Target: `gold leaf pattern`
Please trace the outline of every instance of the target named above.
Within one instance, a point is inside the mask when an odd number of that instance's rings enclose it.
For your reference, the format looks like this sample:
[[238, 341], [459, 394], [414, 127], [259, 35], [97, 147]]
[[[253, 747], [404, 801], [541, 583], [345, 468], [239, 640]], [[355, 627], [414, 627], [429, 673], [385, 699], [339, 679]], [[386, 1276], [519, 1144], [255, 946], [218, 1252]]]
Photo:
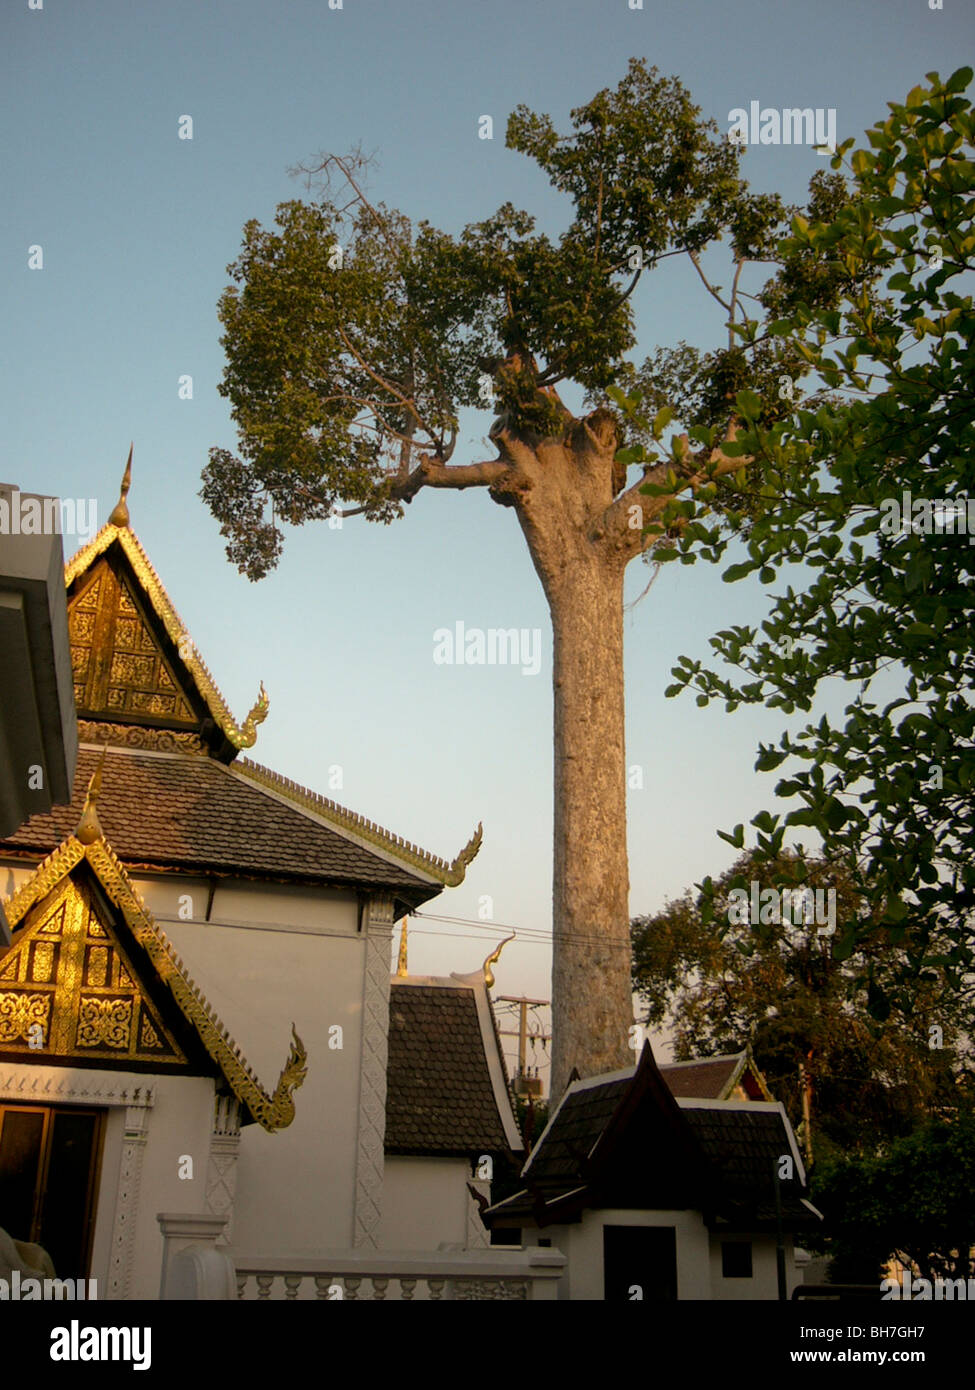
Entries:
[[31, 957], [31, 980], [36, 983], [47, 983], [51, 982], [54, 959], [55, 943], [44, 941], [34, 941]]
[[82, 1047], [106, 1047], [121, 1051], [128, 1050], [132, 1016], [132, 999], [98, 999], [83, 996], [80, 1001], [77, 1035], [77, 1046]]
[[30, 1040], [30, 1030], [33, 1025], [39, 1024], [46, 1029], [50, 1012], [51, 998], [50, 994], [29, 994], [18, 991], [0, 991], [0, 1042], [14, 1042], [21, 1038], [26, 1042]]

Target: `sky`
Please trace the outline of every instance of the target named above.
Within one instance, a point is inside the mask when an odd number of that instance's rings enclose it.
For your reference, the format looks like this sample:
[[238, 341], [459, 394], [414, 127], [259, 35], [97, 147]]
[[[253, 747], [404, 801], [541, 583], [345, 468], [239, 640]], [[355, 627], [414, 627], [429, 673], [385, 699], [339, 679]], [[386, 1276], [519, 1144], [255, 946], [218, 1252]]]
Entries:
[[[482, 821], [485, 843], [461, 887], [443, 892], [410, 927], [410, 972], [442, 975], [473, 970], [510, 928], [519, 932], [497, 965], [498, 993], [549, 998], [552, 838], [551, 640], [545, 602], [514, 515], [480, 491], [425, 493], [390, 527], [348, 519], [339, 531], [321, 522], [288, 532], [280, 567], [257, 585], [238, 573], [198, 492], [210, 447], [237, 447], [228, 402], [217, 393], [224, 362], [216, 307], [248, 219], [271, 223], [278, 203], [308, 194], [288, 170], [322, 152], [346, 153], [358, 145], [373, 156], [371, 196], [454, 234], [508, 200], [537, 214], [540, 228], [558, 234], [569, 211], [532, 162], [504, 147], [507, 114], [522, 103], [568, 129], [568, 111], [621, 79], [632, 56], [679, 78], [723, 131], [735, 107], [835, 109], [837, 140], [859, 136], [933, 69], [944, 77], [972, 57], [975, 19], [965, 0], [816, 0], [681, 1], [637, 0], [409, 0], [150, 0], [6, 0], [0, 18], [3, 199], [0, 203], [0, 481], [69, 499], [96, 499], [99, 526], [113, 506], [130, 441], [134, 441], [132, 524], [230, 706], [241, 720], [265, 681], [271, 708], [251, 757], [450, 860]], [[772, 804], [775, 776], [753, 772], [758, 742], [778, 742], [784, 716], [663, 698], [678, 656], [709, 657], [708, 636], [735, 623], [760, 624], [773, 600], [757, 581], [724, 585], [718, 566], [668, 566], [626, 620], [628, 815], [631, 913], [651, 913], [735, 857], [716, 834]], [[708, 349], [722, 340], [721, 314], [688, 266], [674, 257], [642, 280], [633, 298], [641, 356], [682, 339]], [[436, 664], [434, 632], [457, 625], [538, 630], [539, 669]], [[804, 145], [750, 147], [741, 166], [752, 187], [799, 203], [823, 158]], [[453, 463], [481, 459], [490, 415], [470, 412]], [[627, 601], [642, 592], [651, 572], [637, 561], [628, 574]], [[827, 693], [825, 708], [842, 709], [843, 690]], [[85, 538], [64, 536], [66, 557]], [[494, 139], [478, 138], [489, 114]]]

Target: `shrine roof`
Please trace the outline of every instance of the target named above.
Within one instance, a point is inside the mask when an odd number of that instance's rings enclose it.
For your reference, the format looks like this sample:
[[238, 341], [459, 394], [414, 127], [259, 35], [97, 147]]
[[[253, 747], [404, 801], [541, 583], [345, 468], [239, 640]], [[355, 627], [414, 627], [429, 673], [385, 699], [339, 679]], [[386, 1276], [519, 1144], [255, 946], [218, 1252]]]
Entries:
[[773, 1100], [772, 1096], [764, 1079], [756, 1065], [749, 1049], [745, 1048], [739, 1053], [661, 1065], [659, 1069], [674, 1095], [679, 1097], [722, 1100], [731, 1098], [739, 1085], [752, 1100]]
[[[132, 866], [391, 891], [407, 911], [439, 893], [446, 876], [436, 860], [426, 872], [405, 866], [395, 841], [387, 853], [345, 825], [335, 828], [326, 823], [325, 811], [318, 815], [274, 790], [274, 774], [266, 774], [269, 785], [255, 781], [255, 769], [228, 766], [202, 755], [110, 747], [106, 748], [100, 811], [105, 831], [120, 859]], [[88, 782], [103, 750], [85, 743], [80, 747], [73, 802], [30, 817], [13, 835], [0, 842], [0, 853], [24, 856], [48, 854], [71, 833], [78, 820]]]
[[636, 1069], [574, 1081], [567, 1089], [523, 1169], [524, 1190], [488, 1209], [486, 1220], [502, 1225], [535, 1224], [540, 1226], [579, 1219], [586, 1208], [698, 1209], [716, 1229], [763, 1229], [775, 1220], [774, 1170], [784, 1155], [790, 1159], [793, 1177], [781, 1183], [782, 1213], [790, 1230], [821, 1219], [805, 1197], [805, 1172], [786, 1113], [780, 1103], [676, 1098], [670, 1092], [647, 1044]]
[[485, 984], [469, 976], [393, 978], [390, 988], [385, 1146], [387, 1154], [458, 1156], [499, 1153], [523, 1148], [508, 1098], [506, 1073]]

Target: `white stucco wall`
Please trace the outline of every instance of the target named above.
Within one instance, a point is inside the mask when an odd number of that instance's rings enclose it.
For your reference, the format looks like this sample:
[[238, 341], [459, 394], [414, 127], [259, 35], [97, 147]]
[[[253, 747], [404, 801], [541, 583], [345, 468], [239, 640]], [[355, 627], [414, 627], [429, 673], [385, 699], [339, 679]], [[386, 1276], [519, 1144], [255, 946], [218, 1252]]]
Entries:
[[[540, 1237], [548, 1239], [568, 1257], [567, 1271], [560, 1282], [559, 1297], [565, 1300], [604, 1300], [603, 1229], [606, 1225], [674, 1227], [676, 1233], [678, 1300], [777, 1300], [776, 1248], [774, 1235], [752, 1235], [752, 1279], [725, 1279], [722, 1275], [721, 1242], [741, 1237], [708, 1232], [700, 1213], [683, 1211], [604, 1210], [587, 1212], [580, 1223], [525, 1231], [524, 1238], [527, 1244], [537, 1244]], [[791, 1237], [786, 1238], [787, 1291], [789, 1296], [799, 1280]]]
[[[732, 1300], [776, 1300], [778, 1296], [776, 1241], [774, 1236], [762, 1234], [749, 1237], [752, 1248], [752, 1279], [724, 1278], [722, 1274], [722, 1242], [743, 1239], [738, 1236], [722, 1235], [716, 1231], [711, 1236], [711, 1296], [715, 1301]], [[791, 1297], [792, 1289], [802, 1280], [795, 1264], [794, 1249], [792, 1238], [786, 1235], [785, 1244], [787, 1295]]]
[[352, 1243], [358, 1113], [365, 935], [358, 933], [358, 903], [351, 894], [234, 883], [216, 888], [209, 922], [179, 920], [177, 898], [189, 891], [194, 909], [202, 916], [208, 898], [184, 882], [158, 881], [138, 885], [164, 930], [269, 1092], [273, 1092], [290, 1046], [290, 1024], [292, 1020], [308, 1052], [308, 1076], [296, 1095], [296, 1118], [289, 1128], [270, 1134], [256, 1125], [247, 1126], [241, 1136], [232, 1242], [237, 1249], [250, 1252], [291, 1251], [349, 1247]]
[[379, 1248], [391, 1250], [435, 1250], [442, 1244], [465, 1245], [467, 1236], [467, 1210], [470, 1199], [466, 1183], [471, 1179], [470, 1165], [466, 1159], [387, 1156], [385, 1162], [384, 1211]]
[[586, 1212], [578, 1224], [547, 1227], [542, 1231], [526, 1230], [524, 1239], [531, 1244], [537, 1244], [539, 1236], [546, 1238], [569, 1258], [565, 1274], [560, 1281], [559, 1299], [604, 1301], [603, 1226], [657, 1226], [674, 1228], [676, 1232], [677, 1290], [679, 1300], [707, 1299], [711, 1298], [708, 1233], [700, 1213], [679, 1211], [651, 1211], [606, 1209]]

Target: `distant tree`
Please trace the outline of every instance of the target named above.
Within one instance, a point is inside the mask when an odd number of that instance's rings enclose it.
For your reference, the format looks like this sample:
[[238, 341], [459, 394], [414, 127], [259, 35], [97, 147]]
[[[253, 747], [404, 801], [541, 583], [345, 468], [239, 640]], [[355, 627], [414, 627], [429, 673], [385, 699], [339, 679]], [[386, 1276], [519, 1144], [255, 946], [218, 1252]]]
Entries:
[[[279, 561], [282, 522], [297, 525], [341, 511], [388, 524], [425, 490], [479, 488], [516, 515], [550, 607], [554, 648], [553, 1095], [559, 1096], [574, 1065], [585, 1075], [627, 1065], [631, 1016], [626, 835], [622, 595], [625, 566], [668, 542], [658, 515], [677, 494], [697, 496], [721, 514], [713, 479], [743, 466], [723, 448], [736, 433], [734, 390], [743, 369], [734, 325], [746, 319], [740, 276], [750, 263], [772, 262], [790, 212], [776, 195], [752, 195], [737, 174], [741, 151], [701, 115], [681, 84], [634, 59], [622, 81], [572, 112], [572, 132], [561, 136], [549, 118], [519, 106], [508, 119], [507, 146], [531, 157], [570, 203], [569, 225], [556, 238], [535, 231], [535, 218], [509, 204], [453, 236], [369, 200], [361, 160], [326, 156], [305, 173], [321, 181], [317, 203], [282, 203], [272, 231], [250, 220], [220, 308], [227, 362], [222, 387], [239, 431], [240, 455], [212, 448], [202, 494], [220, 523], [232, 561], [256, 580]], [[626, 357], [635, 344], [631, 297], [642, 275], [670, 256], [687, 255], [700, 272], [704, 253], [724, 236], [728, 239], [733, 289], [718, 299], [728, 317], [728, 348], [707, 357], [697, 377], [717, 419], [714, 436], [696, 448], [686, 435], [658, 445], [673, 411], [665, 400], [678, 378], [650, 357], [640, 369]], [[491, 457], [454, 463], [461, 407], [490, 409]], [[806, 370], [797, 350], [768, 342], [756, 370], [769, 382], [769, 421], [785, 409], [771, 383]], [[626, 405], [628, 388], [657, 393], [664, 405], [646, 419]], [[590, 393], [586, 411], [576, 417], [556, 389], [572, 383]], [[819, 297], [828, 303], [848, 277], [829, 271]], [[840, 193], [820, 180], [813, 197], [833, 206]], [[804, 253], [802, 275], [816, 258]]]
[[825, 1218], [823, 1226], [805, 1243], [832, 1256], [831, 1276], [835, 1282], [874, 1281], [889, 1260], [896, 1259], [925, 1278], [966, 1278], [975, 1273], [971, 1253], [975, 1245], [975, 1116], [969, 1111], [948, 1121], [932, 1120], [873, 1156], [838, 1156], [817, 1166], [813, 1173], [812, 1196]]
[[[633, 986], [647, 1007], [646, 1022], [653, 1027], [671, 1026], [677, 1060], [734, 1052], [749, 1043], [774, 1095], [783, 1101], [813, 1154], [835, 1150], [868, 1152], [879, 1142], [910, 1130], [932, 1113], [953, 1111], [971, 1091], [968, 1032], [972, 1006], [957, 996], [945, 996], [943, 979], [927, 983], [919, 992], [910, 1018], [897, 1014], [881, 1026], [870, 1013], [870, 976], [878, 961], [886, 962], [891, 949], [885, 929], [870, 920], [871, 906], [857, 895], [848, 875], [823, 861], [784, 852], [772, 863], [753, 853], [744, 855], [703, 894], [686, 893], [658, 913], [633, 919]], [[836, 918], [858, 921], [860, 944], [855, 954], [836, 953], [837, 937], [826, 922], [808, 921], [800, 900], [786, 896], [801, 886], [835, 896]], [[753, 881], [767, 897], [755, 897], [765, 921], [743, 921], [734, 892], [750, 895]]]

